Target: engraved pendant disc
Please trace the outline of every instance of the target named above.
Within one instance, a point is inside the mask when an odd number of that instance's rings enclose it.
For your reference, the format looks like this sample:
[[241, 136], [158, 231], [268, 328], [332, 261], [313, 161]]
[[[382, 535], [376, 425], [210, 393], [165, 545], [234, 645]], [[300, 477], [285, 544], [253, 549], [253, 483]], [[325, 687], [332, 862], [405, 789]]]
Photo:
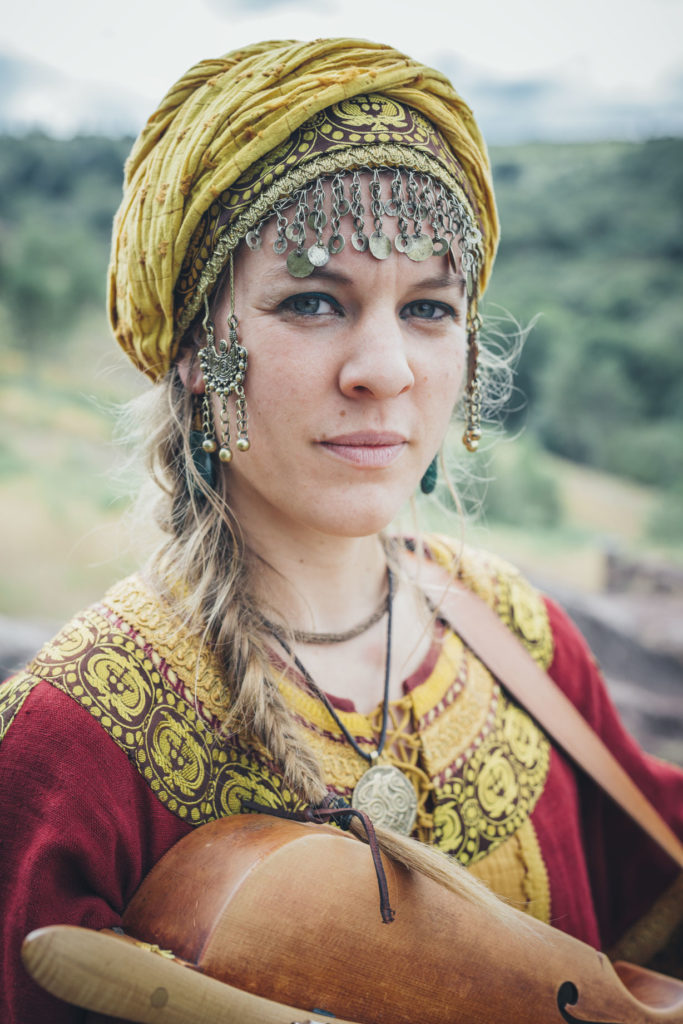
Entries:
[[430, 257], [433, 253], [433, 246], [432, 239], [427, 235], [422, 235], [418, 236], [413, 236], [413, 245], [407, 250], [406, 254], [412, 261], [420, 262]]
[[315, 267], [322, 267], [329, 261], [329, 252], [327, 247], [319, 243], [315, 243], [308, 248], [307, 253], [310, 263]]
[[391, 765], [375, 765], [367, 770], [357, 784], [354, 790], [351, 803], [353, 808], [366, 813], [374, 824], [407, 836], [412, 832], [417, 814], [417, 798], [413, 786], [403, 773], [396, 767]]
[[370, 236], [369, 243], [369, 247], [372, 254], [376, 259], [382, 260], [389, 257], [392, 248], [390, 240], [386, 235], [381, 235], [376, 232]]
[[310, 275], [314, 271], [314, 266], [310, 261], [306, 252], [297, 253], [297, 250], [292, 250], [287, 257], [287, 267], [290, 274], [296, 278], [304, 278]]

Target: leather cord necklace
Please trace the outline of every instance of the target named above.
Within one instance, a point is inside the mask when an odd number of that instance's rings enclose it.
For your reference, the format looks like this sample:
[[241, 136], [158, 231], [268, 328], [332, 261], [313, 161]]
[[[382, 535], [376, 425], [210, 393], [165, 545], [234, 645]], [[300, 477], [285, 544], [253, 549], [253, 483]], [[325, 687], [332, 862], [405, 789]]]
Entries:
[[[335, 633], [301, 631], [297, 630], [289, 631], [294, 642], [311, 645], [326, 645], [342, 643], [353, 639], [366, 632], [381, 619], [390, 608], [392, 597], [388, 591], [376, 609], [365, 619], [360, 623], [343, 632]], [[277, 625], [264, 617], [262, 621], [266, 628], [281, 641], [281, 631]], [[390, 570], [388, 570], [388, 578], [390, 575]]]
[[354, 788], [351, 804], [354, 809], [366, 813], [376, 825], [407, 835], [413, 830], [417, 812], [417, 798], [412, 785], [397, 766], [377, 764], [385, 746], [389, 712], [389, 690], [391, 667], [391, 653], [393, 626], [393, 601], [395, 582], [393, 573], [387, 568], [388, 591], [386, 600], [387, 632], [383, 696], [382, 722], [379, 740], [374, 750], [366, 751], [358, 743], [346, 726], [327, 697], [298, 657], [292, 650], [277, 627], [270, 627], [272, 633], [289, 656], [304, 679], [309, 689], [323, 704], [339, 729], [354, 751], [370, 765]]

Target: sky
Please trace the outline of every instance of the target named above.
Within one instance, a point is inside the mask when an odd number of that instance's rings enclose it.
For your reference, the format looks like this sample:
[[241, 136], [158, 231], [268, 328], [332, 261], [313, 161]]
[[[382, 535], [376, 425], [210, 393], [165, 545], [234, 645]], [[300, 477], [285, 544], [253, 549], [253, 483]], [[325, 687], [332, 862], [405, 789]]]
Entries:
[[0, 128], [41, 126], [59, 135], [80, 129], [136, 132], [170, 84], [195, 62], [264, 38], [315, 38], [321, 36], [357, 36], [386, 42], [446, 72], [472, 105], [485, 130], [497, 141], [523, 141], [523, 137], [591, 138], [683, 134], [683, 0], [489, 0], [416, 0], [231, 0], [69, 0], [27, 0], [14, 4], [0, 25]]

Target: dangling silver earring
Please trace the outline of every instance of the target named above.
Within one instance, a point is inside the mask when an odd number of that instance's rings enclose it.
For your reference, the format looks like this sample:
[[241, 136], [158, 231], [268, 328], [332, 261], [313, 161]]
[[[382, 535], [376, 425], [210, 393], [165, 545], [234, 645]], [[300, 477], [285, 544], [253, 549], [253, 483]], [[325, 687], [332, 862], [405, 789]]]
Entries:
[[479, 340], [479, 333], [481, 326], [481, 318], [475, 307], [473, 314], [468, 313], [468, 353], [467, 382], [465, 392], [465, 428], [462, 439], [464, 445], [471, 453], [476, 451], [482, 436], [481, 425], [481, 390], [478, 372]]
[[[236, 396], [236, 422], [238, 435], [236, 446], [239, 451], [246, 452], [250, 446], [247, 430], [247, 413], [244, 386], [248, 357], [247, 350], [239, 344], [237, 336], [238, 321], [234, 311], [234, 280], [233, 257], [231, 253], [229, 266], [230, 278], [230, 314], [228, 319], [229, 343], [222, 339], [216, 348], [214, 324], [209, 315], [208, 297], [204, 297], [205, 313], [203, 324], [207, 342], [199, 351], [199, 360], [205, 383], [205, 391], [202, 403], [202, 424], [203, 438], [202, 447], [205, 452], [214, 453], [218, 447], [218, 457], [222, 462], [229, 463], [233, 457], [230, 441], [230, 428], [228, 402], [229, 395], [234, 392]], [[220, 440], [217, 444], [210, 397], [214, 392], [221, 397], [220, 418]]]

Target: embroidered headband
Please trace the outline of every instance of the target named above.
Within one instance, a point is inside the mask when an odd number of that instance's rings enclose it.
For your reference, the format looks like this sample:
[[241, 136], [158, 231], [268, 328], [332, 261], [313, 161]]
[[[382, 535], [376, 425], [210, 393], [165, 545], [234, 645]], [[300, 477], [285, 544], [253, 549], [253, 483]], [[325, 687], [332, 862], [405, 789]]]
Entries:
[[[379, 259], [387, 258], [392, 245], [415, 261], [457, 250], [471, 296], [484, 291], [495, 253], [498, 226], [486, 149], [470, 112], [443, 76], [385, 47], [351, 40], [324, 40], [313, 43], [266, 43], [196, 66], [171, 90], [138, 139], [127, 164], [123, 202], [115, 220], [108, 305], [115, 336], [137, 367], [156, 380], [169, 370], [180, 341], [240, 241], [260, 248], [262, 226], [273, 217], [277, 222], [274, 250], [282, 254], [292, 275], [303, 278], [337, 254], [347, 242]], [[360, 183], [361, 173], [370, 173], [370, 209], [364, 207]], [[353, 223], [352, 234], [340, 230], [345, 217]]]

